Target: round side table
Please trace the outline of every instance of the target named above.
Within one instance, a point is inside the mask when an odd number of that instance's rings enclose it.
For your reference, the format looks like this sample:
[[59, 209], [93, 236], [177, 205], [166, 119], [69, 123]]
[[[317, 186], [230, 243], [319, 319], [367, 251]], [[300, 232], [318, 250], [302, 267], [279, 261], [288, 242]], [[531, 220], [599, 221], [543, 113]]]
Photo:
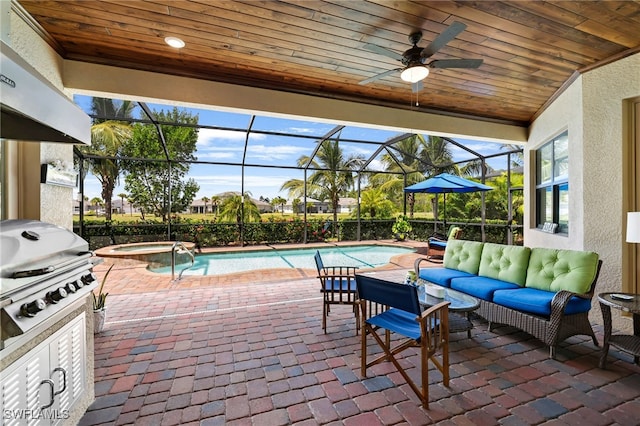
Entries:
[[[599, 293], [598, 298], [603, 316], [604, 326], [604, 342], [599, 363], [599, 367], [604, 369], [610, 345], [614, 346], [633, 355], [635, 364], [639, 364], [640, 354], [640, 295], [628, 293]], [[633, 315], [633, 335], [616, 334], [612, 334], [611, 308], [615, 308]]]

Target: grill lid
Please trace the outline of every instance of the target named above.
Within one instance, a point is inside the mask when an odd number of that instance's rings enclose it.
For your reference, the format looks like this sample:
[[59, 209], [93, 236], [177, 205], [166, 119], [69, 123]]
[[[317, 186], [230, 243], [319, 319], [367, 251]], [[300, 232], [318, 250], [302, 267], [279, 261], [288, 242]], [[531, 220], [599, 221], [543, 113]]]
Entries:
[[0, 222], [0, 278], [4, 279], [11, 278], [22, 278], [42, 275], [52, 272], [59, 266], [75, 259], [80, 255], [88, 253], [88, 243], [74, 233], [62, 227], [40, 221], [30, 220], [6, 220]]

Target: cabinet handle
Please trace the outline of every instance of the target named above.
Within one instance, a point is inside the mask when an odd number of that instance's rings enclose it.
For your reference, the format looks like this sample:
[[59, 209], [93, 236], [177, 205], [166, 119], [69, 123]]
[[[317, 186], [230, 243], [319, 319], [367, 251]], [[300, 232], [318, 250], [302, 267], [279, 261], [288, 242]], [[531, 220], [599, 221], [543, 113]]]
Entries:
[[41, 381], [40, 385], [47, 384], [50, 386], [51, 390], [50, 404], [42, 406], [41, 409], [42, 410], [46, 409], [50, 407], [54, 404], [54, 388], [55, 386], [53, 381], [49, 379], [43, 379], [45, 380]]
[[58, 367], [52, 370], [52, 375], [56, 372], [58, 371], [62, 373], [63, 379], [62, 385], [63, 385], [62, 389], [58, 391], [53, 393], [53, 397], [54, 397], [62, 393], [66, 390], [66, 371], [63, 367]]

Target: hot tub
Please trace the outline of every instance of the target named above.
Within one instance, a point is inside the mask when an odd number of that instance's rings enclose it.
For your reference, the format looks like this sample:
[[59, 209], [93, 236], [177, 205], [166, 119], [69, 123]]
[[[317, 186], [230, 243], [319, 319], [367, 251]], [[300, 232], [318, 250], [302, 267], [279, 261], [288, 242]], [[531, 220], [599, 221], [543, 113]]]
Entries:
[[[104, 247], [95, 251], [95, 255], [101, 257], [108, 258], [131, 259], [145, 262], [151, 265], [159, 266], [162, 265], [169, 265], [171, 262], [171, 253], [172, 249], [176, 243], [175, 241], [167, 241], [165, 242], [147, 242], [116, 245]], [[180, 242], [192, 253], [195, 247], [195, 243], [191, 242]], [[177, 263], [187, 260], [181, 258], [186, 255], [178, 249], [176, 259]]]

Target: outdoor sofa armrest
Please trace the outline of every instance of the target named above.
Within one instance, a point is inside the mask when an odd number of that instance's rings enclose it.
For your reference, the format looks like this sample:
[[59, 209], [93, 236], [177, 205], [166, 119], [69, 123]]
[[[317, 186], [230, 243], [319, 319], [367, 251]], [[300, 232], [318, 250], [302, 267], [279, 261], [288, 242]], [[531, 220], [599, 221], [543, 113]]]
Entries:
[[567, 305], [570, 299], [574, 296], [576, 296], [587, 299], [591, 299], [591, 296], [587, 294], [582, 294], [576, 293], [566, 290], [563, 290], [556, 292], [551, 302], [551, 312], [550, 317], [553, 318], [557, 317], [559, 318], [563, 316]]
[[419, 257], [421, 258], [417, 258], [414, 262], [414, 270], [417, 278], [418, 276], [419, 278], [420, 268], [420, 263], [424, 261], [428, 261], [429, 260], [425, 257]]

